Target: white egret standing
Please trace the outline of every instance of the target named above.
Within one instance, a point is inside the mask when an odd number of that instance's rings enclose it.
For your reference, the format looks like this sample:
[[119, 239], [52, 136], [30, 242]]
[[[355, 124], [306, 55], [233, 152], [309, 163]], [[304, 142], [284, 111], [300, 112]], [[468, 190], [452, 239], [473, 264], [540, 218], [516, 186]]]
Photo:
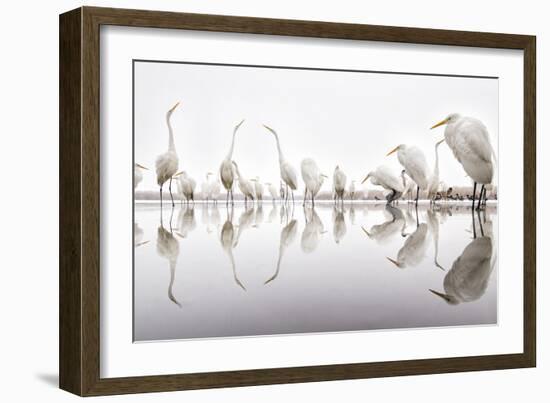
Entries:
[[213, 201], [216, 206], [217, 204], [218, 198], [220, 194], [221, 189], [221, 185], [220, 184], [219, 179], [216, 179], [211, 183], [210, 188], [210, 196]]
[[191, 200], [194, 204], [194, 193], [196, 186], [196, 181], [188, 175], [186, 171], [182, 171], [173, 176], [177, 179], [178, 190], [182, 197], [181, 199], [182, 201], [185, 196], [187, 205]]
[[350, 197], [353, 202], [355, 195], [356, 188], [355, 190], [355, 185], [356, 181], [354, 180], [352, 180], [350, 184], [349, 191]]
[[[294, 204], [294, 198], [293, 191], [297, 190], [298, 184], [296, 171], [284, 157], [281, 149], [278, 135], [275, 130], [265, 125], [262, 125], [275, 136], [278, 151], [279, 159], [280, 171], [281, 179], [285, 182], [286, 186], [285, 198], [288, 200], [289, 192], [292, 197], [292, 201]], [[288, 189], [288, 188], [290, 188], [290, 193]]]
[[493, 163], [493, 158], [496, 163], [496, 156], [490, 141], [488, 131], [484, 124], [478, 119], [471, 117], [464, 117], [457, 113], [454, 113], [449, 115], [443, 120], [431, 127], [431, 129], [444, 125], [446, 125], [444, 134], [446, 143], [451, 149], [455, 157], [461, 164], [468, 175], [474, 182], [472, 202], [472, 210], [475, 206], [475, 202], [477, 183], [482, 185], [479, 201], [477, 207], [480, 208], [481, 200], [484, 195], [485, 190], [485, 186], [492, 182], [494, 170]]
[[156, 168], [157, 182], [160, 188], [160, 201], [162, 207], [162, 196], [163, 186], [167, 180], [169, 182], [169, 188], [172, 204], [174, 207], [174, 202], [171, 188], [173, 175], [178, 171], [178, 158], [175, 146], [173, 130], [170, 120], [172, 114], [179, 104], [178, 101], [166, 114], [166, 121], [169, 132], [169, 143], [168, 150], [164, 153], [158, 156], [155, 164]]
[[213, 174], [210, 172], [208, 172], [205, 177], [206, 181], [201, 184], [201, 191], [203, 199], [208, 203], [208, 202], [211, 197], [211, 188], [212, 184], [210, 182], [210, 176]]
[[439, 175], [439, 157], [438, 148], [441, 143], [446, 140], [442, 139], [435, 144], [435, 160], [434, 169], [429, 183], [428, 190], [428, 198], [431, 202], [435, 201], [435, 198], [439, 190], [441, 185]]
[[343, 205], [344, 194], [347, 180], [346, 175], [340, 167], [336, 166], [333, 176], [333, 187], [336, 194], [336, 201], [340, 200]]
[[391, 169], [386, 166], [379, 166], [373, 171], [369, 172], [362, 182], [363, 184], [370, 178], [372, 184], [379, 186], [391, 191], [386, 197], [387, 201], [387, 204], [391, 204], [394, 200], [398, 199], [404, 190], [403, 181], [392, 173]]
[[255, 192], [253, 183], [256, 179], [249, 180], [243, 177], [236, 162], [232, 161], [237, 175], [239, 188], [245, 197], [244, 202], [246, 207], [249, 197], [253, 202], [255, 197]]
[[314, 160], [310, 158], [307, 158], [301, 161], [301, 174], [305, 185], [303, 206], [305, 206], [306, 200], [308, 193], [313, 207], [315, 204], [315, 197], [318, 193], [321, 188], [325, 178], [328, 176], [322, 174], [320, 170]]
[[254, 185], [255, 195], [258, 202], [261, 202], [263, 198], [263, 194], [264, 190], [263, 185], [260, 181], [259, 177], [257, 175], [254, 181]]
[[279, 195], [276, 186], [273, 184], [268, 182], [266, 183], [265, 183], [272, 198], [272, 202], [276, 202], [275, 201]]
[[148, 168], [137, 163], [135, 163], [134, 166], [134, 190], [143, 179], [143, 174], [142, 170], [148, 170]]
[[409, 146], [405, 144], [398, 145], [385, 156], [388, 156], [396, 152], [400, 163], [405, 169], [407, 174], [417, 185], [416, 199], [416, 204], [418, 204], [419, 192], [421, 190], [427, 190], [428, 188], [430, 173], [429, 175], [429, 170], [424, 153], [416, 146]]
[[231, 202], [233, 205], [233, 186], [235, 177], [235, 173], [234, 168], [232, 162], [233, 150], [234, 152], [235, 137], [238, 130], [244, 121], [244, 118], [240, 123], [236, 125], [233, 131], [232, 140], [231, 144], [230, 149], [226, 157], [222, 162], [220, 166], [220, 180], [227, 192], [226, 203], [226, 207], [229, 202], [229, 198], [231, 195]]

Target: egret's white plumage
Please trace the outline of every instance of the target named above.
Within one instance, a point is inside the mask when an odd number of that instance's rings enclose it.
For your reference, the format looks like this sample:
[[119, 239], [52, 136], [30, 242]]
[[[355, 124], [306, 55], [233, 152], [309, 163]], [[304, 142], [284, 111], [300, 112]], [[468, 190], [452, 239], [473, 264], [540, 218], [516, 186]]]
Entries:
[[142, 170], [147, 170], [149, 169], [137, 163], [135, 163], [134, 166], [134, 189], [136, 188], [143, 179], [143, 174]]
[[173, 288], [175, 277], [175, 271], [177, 262], [179, 255], [179, 243], [178, 241], [171, 232], [166, 230], [161, 221], [161, 225], [158, 227], [157, 236], [157, 254], [163, 258], [167, 259], [169, 261], [170, 273], [170, 280], [168, 290], [168, 298], [177, 305], [181, 307], [180, 303], [176, 299], [173, 294]]
[[157, 179], [157, 182], [160, 188], [160, 193], [161, 205], [162, 203], [162, 193], [163, 185], [169, 180], [169, 189], [173, 207], [174, 205], [173, 196], [171, 190], [172, 178], [178, 170], [178, 166], [179, 162], [175, 146], [173, 130], [171, 123], [171, 117], [174, 111], [178, 107], [179, 103], [178, 101], [166, 114], [166, 121], [169, 131], [169, 141], [168, 150], [164, 153], [158, 156], [155, 163]]
[[415, 231], [408, 236], [403, 246], [399, 251], [396, 260], [388, 257], [387, 259], [398, 267], [403, 268], [410, 266], [416, 266], [421, 263], [425, 256], [428, 242], [427, 244], [428, 227], [426, 223], [422, 223], [417, 226]]
[[355, 184], [356, 181], [354, 180], [352, 180], [350, 184], [349, 191], [350, 196], [351, 200], [353, 200], [355, 196], [356, 189]]
[[234, 166], [238, 181], [238, 185], [245, 198], [245, 205], [249, 198], [254, 202], [255, 195], [255, 191], [253, 182], [256, 179], [250, 180], [246, 179], [241, 173], [237, 164], [233, 160], [233, 166]]
[[222, 162], [220, 166], [220, 179], [222, 184], [227, 192], [226, 205], [228, 204], [230, 195], [232, 204], [233, 204], [233, 186], [235, 178], [235, 172], [232, 159], [234, 148], [236, 134], [239, 128], [245, 120], [243, 119], [240, 123], [236, 125], [233, 131], [231, 144], [230, 149], [226, 157]]
[[378, 167], [374, 170], [368, 173], [364, 180], [361, 182], [364, 183], [370, 179], [371, 183], [375, 185], [380, 186], [387, 190], [393, 192], [387, 196], [387, 200], [388, 204], [394, 200], [400, 197], [404, 190], [403, 180], [394, 174], [391, 169], [383, 165]]
[[336, 195], [336, 198], [341, 200], [340, 201], [343, 203], [344, 194], [347, 180], [347, 176], [339, 166], [336, 166], [333, 176], [333, 188]]
[[215, 179], [215, 180], [211, 182], [210, 189], [210, 196], [216, 205], [217, 201], [221, 191], [221, 185], [219, 181], [219, 179]]
[[244, 286], [239, 279], [237, 275], [237, 271], [235, 262], [233, 254], [233, 250], [236, 238], [235, 230], [230, 217], [228, 217], [221, 230], [220, 235], [220, 242], [223, 249], [229, 257], [232, 269], [233, 275], [234, 280], [239, 287], [246, 291]]
[[194, 200], [194, 194], [196, 186], [196, 181], [188, 175], [186, 171], [182, 171], [175, 175], [177, 182], [179, 192], [183, 201], [183, 197], [185, 197], [187, 203]]
[[279, 192], [276, 186], [272, 183], [268, 183], [265, 183], [271, 196], [273, 201], [275, 201], [279, 196]]
[[387, 205], [384, 212], [387, 219], [384, 223], [374, 225], [368, 230], [362, 227], [363, 232], [371, 239], [373, 239], [379, 244], [387, 244], [393, 239], [394, 235], [400, 232], [403, 233], [406, 226], [406, 221], [402, 212], [399, 208]]
[[403, 196], [405, 196], [410, 202], [411, 198], [411, 195], [414, 189], [415, 185], [413, 181], [407, 176], [406, 175], [406, 171], [402, 169], [401, 173], [401, 177], [403, 185]]
[[397, 151], [398, 160], [405, 169], [408, 176], [414, 181], [417, 186], [417, 194], [416, 201], [418, 201], [418, 194], [420, 190], [426, 190], [428, 189], [430, 174], [425, 155], [418, 147], [401, 144], [388, 153], [388, 156]]
[[263, 197], [263, 194], [264, 190], [263, 185], [260, 181], [259, 177], [257, 175], [254, 182], [254, 188], [255, 196], [258, 201], [262, 201]]
[[346, 234], [347, 230], [346, 222], [345, 221], [344, 210], [333, 205], [333, 211], [332, 215], [333, 223], [333, 235], [335, 243], [339, 244]]
[[305, 185], [304, 198], [304, 206], [308, 195], [313, 205], [315, 204], [315, 197], [321, 189], [323, 183], [326, 176], [322, 174], [319, 168], [314, 160], [310, 158], [307, 158], [301, 161], [301, 174]]
[[208, 201], [211, 197], [212, 189], [212, 182], [210, 182], [210, 176], [213, 174], [210, 172], [208, 172], [205, 177], [205, 182], [201, 183], [201, 188], [202, 198], [208, 202]]
[[[283, 180], [287, 187], [291, 189], [290, 194], [292, 195], [292, 199], [294, 198], [293, 193], [294, 190], [297, 190], [298, 186], [297, 176], [296, 171], [292, 166], [284, 157], [282, 152], [278, 135], [275, 130], [265, 125], [262, 125], [275, 136], [276, 142], [278, 152], [281, 178]], [[285, 197], [288, 198], [288, 192], [287, 190]]]
[[324, 226], [321, 220], [317, 214], [314, 208], [304, 208], [304, 215], [306, 223], [304, 229], [302, 233], [301, 242], [301, 248], [304, 253], [312, 253], [317, 248], [320, 241], [321, 235], [324, 231]]
[[294, 241], [296, 237], [298, 227], [296, 219], [292, 219], [281, 231], [280, 238], [279, 251], [277, 263], [276, 268], [275, 274], [264, 283], [267, 284], [272, 281], [278, 276], [284, 252]]

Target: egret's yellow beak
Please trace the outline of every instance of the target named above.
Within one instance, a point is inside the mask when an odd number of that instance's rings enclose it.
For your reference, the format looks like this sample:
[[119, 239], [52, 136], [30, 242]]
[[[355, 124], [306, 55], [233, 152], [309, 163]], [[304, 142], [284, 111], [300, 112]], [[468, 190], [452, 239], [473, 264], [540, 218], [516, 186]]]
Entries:
[[449, 120], [449, 118], [447, 118], [439, 122], [430, 128], [431, 129], [433, 129], [443, 125], [447, 124]]
[[399, 146], [396, 147], [392, 150], [385, 155], [388, 156], [396, 152], [399, 148]]
[[363, 180], [361, 183], [362, 185], [364, 183], [369, 179], [370, 175], [369, 173]]
[[395, 260], [389, 257], [386, 258], [395, 265], [395, 266], [400, 267], [399, 261], [398, 263], [396, 260]]
[[168, 111], [171, 112], [172, 112], [179, 106], [180, 102], [178, 102]]
[[148, 168], [137, 163], [136, 162], [136, 166], [142, 169], [149, 170]]

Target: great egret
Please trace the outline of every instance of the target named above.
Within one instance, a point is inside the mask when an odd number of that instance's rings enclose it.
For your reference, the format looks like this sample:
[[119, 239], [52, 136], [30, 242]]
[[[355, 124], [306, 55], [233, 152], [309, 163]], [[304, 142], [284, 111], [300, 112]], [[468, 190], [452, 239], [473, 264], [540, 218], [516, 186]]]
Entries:
[[157, 231], [157, 254], [169, 261], [170, 273], [170, 280], [168, 290], [168, 298], [179, 307], [181, 307], [181, 305], [173, 295], [173, 288], [175, 277], [176, 266], [179, 254], [179, 243], [172, 233], [172, 232], [165, 229], [161, 218], [161, 223]]
[[435, 160], [434, 169], [429, 183], [428, 190], [428, 198], [432, 202], [434, 201], [436, 196], [440, 189], [440, 184], [441, 186], [439, 175], [439, 156], [438, 149], [439, 145], [445, 141], [445, 139], [442, 139], [435, 144]]
[[382, 187], [392, 192], [386, 196], [387, 204], [391, 204], [394, 200], [398, 199], [404, 190], [403, 181], [392, 173], [391, 169], [386, 166], [382, 166], [377, 167], [374, 171], [369, 172], [362, 182], [365, 183], [369, 178], [372, 184]]
[[389, 243], [393, 239], [394, 235], [400, 232], [403, 234], [406, 227], [406, 221], [402, 212], [399, 208], [394, 207], [390, 205], [386, 205], [384, 213], [387, 219], [384, 223], [380, 224], [374, 225], [368, 230], [362, 227], [363, 232], [371, 239], [375, 239], [376, 243], [381, 245]]
[[340, 200], [343, 205], [344, 194], [347, 180], [346, 175], [340, 167], [336, 165], [333, 176], [333, 188], [335, 192], [336, 196], [336, 201]]
[[134, 190], [143, 179], [143, 174], [142, 170], [148, 170], [148, 168], [137, 163], [135, 163], [134, 166]]
[[267, 284], [272, 281], [276, 279], [279, 273], [283, 255], [285, 251], [294, 241], [296, 237], [298, 225], [297, 224], [297, 220], [293, 219], [281, 230], [278, 257], [275, 274], [263, 284]]
[[234, 148], [236, 134], [239, 128], [245, 120], [243, 119], [240, 123], [236, 125], [233, 131], [232, 140], [231, 144], [230, 149], [226, 157], [222, 162], [220, 166], [220, 180], [227, 192], [226, 203], [226, 207], [229, 202], [229, 198], [231, 195], [231, 203], [234, 204], [233, 197], [233, 187], [235, 176], [234, 165], [233, 167], [232, 159]]
[[430, 176], [428, 167], [424, 153], [416, 146], [409, 146], [405, 144], [400, 144], [388, 153], [387, 156], [397, 152], [398, 160], [405, 169], [407, 174], [417, 185], [416, 202], [418, 205], [419, 191], [422, 190], [427, 190]]
[[254, 186], [255, 196], [258, 202], [261, 202], [263, 198], [263, 194], [264, 190], [263, 185], [260, 181], [259, 177], [257, 175], [254, 181]]
[[444, 134], [446, 143], [451, 149], [455, 157], [461, 164], [468, 175], [474, 182], [472, 202], [472, 210], [475, 205], [475, 201], [477, 184], [482, 184], [478, 205], [479, 209], [485, 190], [485, 186], [492, 182], [494, 172], [493, 159], [496, 161], [496, 156], [490, 141], [488, 131], [484, 124], [478, 119], [471, 117], [464, 117], [457, 113], [454, 113], [449, 115], [443, 120], [431, 127], [431, 129], [444, 125], [446, 125]]
[[157, 179], [157, 182], [160, 188], [160, 201], [162, 207], [162, 197], [163, 185], [169, 180], [169, 190], [172, 203], [174, 207], [174, 202], [171, 188], [173, 175], [178, 171], [178, 158], [175, 146], [173, 130], [170, 119], [174, 111], [178, 106], [179, 102], [166, 112], [166, 121], [169, 132], [169, 143], [168, 150], [164, 153], [158, 156], [155, 163]]
[[[285, 199], [288, 200], [289, 192], [292, 197], [292, 201], [294, 204], [294, 196], [293, 192], [297, 190], [298, 184], [296, 170], [291, 165], [284, 157], [282, 152], [278, 135], [275, 130], [263, 124], [264, 128], [265, 128], [273, 134], [276, 140], [277, 147], [279, 158], [280, 171], [281, 179], [285, 182], [286, 186]], [[288, 190], [290, 187], [290, 191]]]
[[238, 229], [233, 245], [233, 248], [236, 248], [240, 240], [241, 236], [244, 232], [252, 227], [254, 223], [254, 207], [246, 208], [241, 214], [239, 218]]
[[275, 185], [271, 183], [267, 182], [268, 183], [265, 183], [272, 198], [272, 201], [275, 202], [275, 201], [279, 195], [279, 193]]
[[216, 178], [211, 184], [210, 187], [210, 198], [212, 199], [214, 204], [217, 205], [219, 194], [220, 196], [221, 186], [219, 181], [220, 180]]
[[407, 171], [403, 170], [401, 172], [401, 176], [404, 188], [403, 192], [403, 196], [407, 197], [407, 202], [410, 202], [412, 199], [411, 195], [414, 187], [414, 183], [407, 175], [406, 177], [406, 172]]
[[466, 302], [471, 302], [479, 299], [485, 294], [494, 265], [491, 261], [493, 247], [491, 237], [482, 236], [475, 239], [468, 244], [460, 256], [455, 260], [451, 269], [446, 275], [443, 283], [444, 293], [430, 289], [429, 291], [445, 300], [449, 305], [455, 305]]
[[352, 180], [350, 184], [349, 191], [350, 197], [353, 202], [355, 195], [356, 188], [355, 190], [355, 185], [356, 181], [354, 180]]
[[446, 270], [438, 263], [439, 251], [439, 229], [440, 225], [439, 218], [436, 212], [431, 209], [427, 209], [427, 215], [428, 219], [427, 221], [430, 232], [431, 232], [434, 246], [434, 262], [435, 266], [442, 270]]
[[233, 161], [233, 163], [238, 180], [238, 185], [245, 198], [245, 207], [249, 198], [254, 201], [255, 196], [255, 192], [254, 185], [255, 184], [251, 183], [256, 181], [256, 179], [249, 180], [243, 177], [236, 162]]
[[196, 181], [188, 175], [186, 171], [182, 171], [173, 176], [176, 178], [179, 192], [182, 196], [182, 202], [184, 196], [188, 205], [191, 200], [194, 204], [194, 194], [196, 186]]
[[239, 287], [246, 291], [246, 289], [239, 279], [237, 275], [236, 265], [234, 260], [233, 251], [235, 239], [235, 232], [234, 227], [232, 223], [232, 219], [228, 216], [221, 230], [220, 235], [220, 242], [223, 249], [229, 257], [232, 269], [233, 275], [234, 280]]
[[396, 260], [388, 257], [386, 258], [399, 268], [404, 268], [410, 266], [417, 266], [425, 257], [427, 246], [427, 241], [428, 227], [426, 223], [422, 223], [417, 226], [415, 231], [408, 236], [403, 246], [399, 251]]
[[333, 206], [332, 218], [333, 222], [333, 235], [335, 243], [339, 244], [346, 234], [347, 230], [344, 214], [344, 210], [336, 206]]
[[212, 184], [210, 181], [210, 176], [214, 175], [210, 172], [208, 172], [205, 177], [206, 181], [201, 184], [201, 191], [203, 199], [208, 204], [209, 199], [211, 198]]
[[307, 158], [301, 161], [301, 174], [305, 185], [304, 198], [303, 205], [305, 206], [306, 201], [308, 194], [311, 199], [312, 206], [316, 205], [315, 204], [315, 197], [318, 193], [321, 188], [325, 178], [328, 176], [322, 174], [320, 170], [314, 160], [310, 158]]

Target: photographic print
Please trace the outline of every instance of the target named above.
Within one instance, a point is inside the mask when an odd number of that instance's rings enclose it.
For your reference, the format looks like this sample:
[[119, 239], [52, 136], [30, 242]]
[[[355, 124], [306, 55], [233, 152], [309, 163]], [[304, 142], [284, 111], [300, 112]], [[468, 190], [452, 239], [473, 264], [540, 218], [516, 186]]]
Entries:
[[498, 325], [498, 78], [392, 72], [197, 63], [191, 61], [133, 60], [133, 185], [128, 189], [134, 193], [133, 328], [134, 342], [211, 338], [465, 326]]

